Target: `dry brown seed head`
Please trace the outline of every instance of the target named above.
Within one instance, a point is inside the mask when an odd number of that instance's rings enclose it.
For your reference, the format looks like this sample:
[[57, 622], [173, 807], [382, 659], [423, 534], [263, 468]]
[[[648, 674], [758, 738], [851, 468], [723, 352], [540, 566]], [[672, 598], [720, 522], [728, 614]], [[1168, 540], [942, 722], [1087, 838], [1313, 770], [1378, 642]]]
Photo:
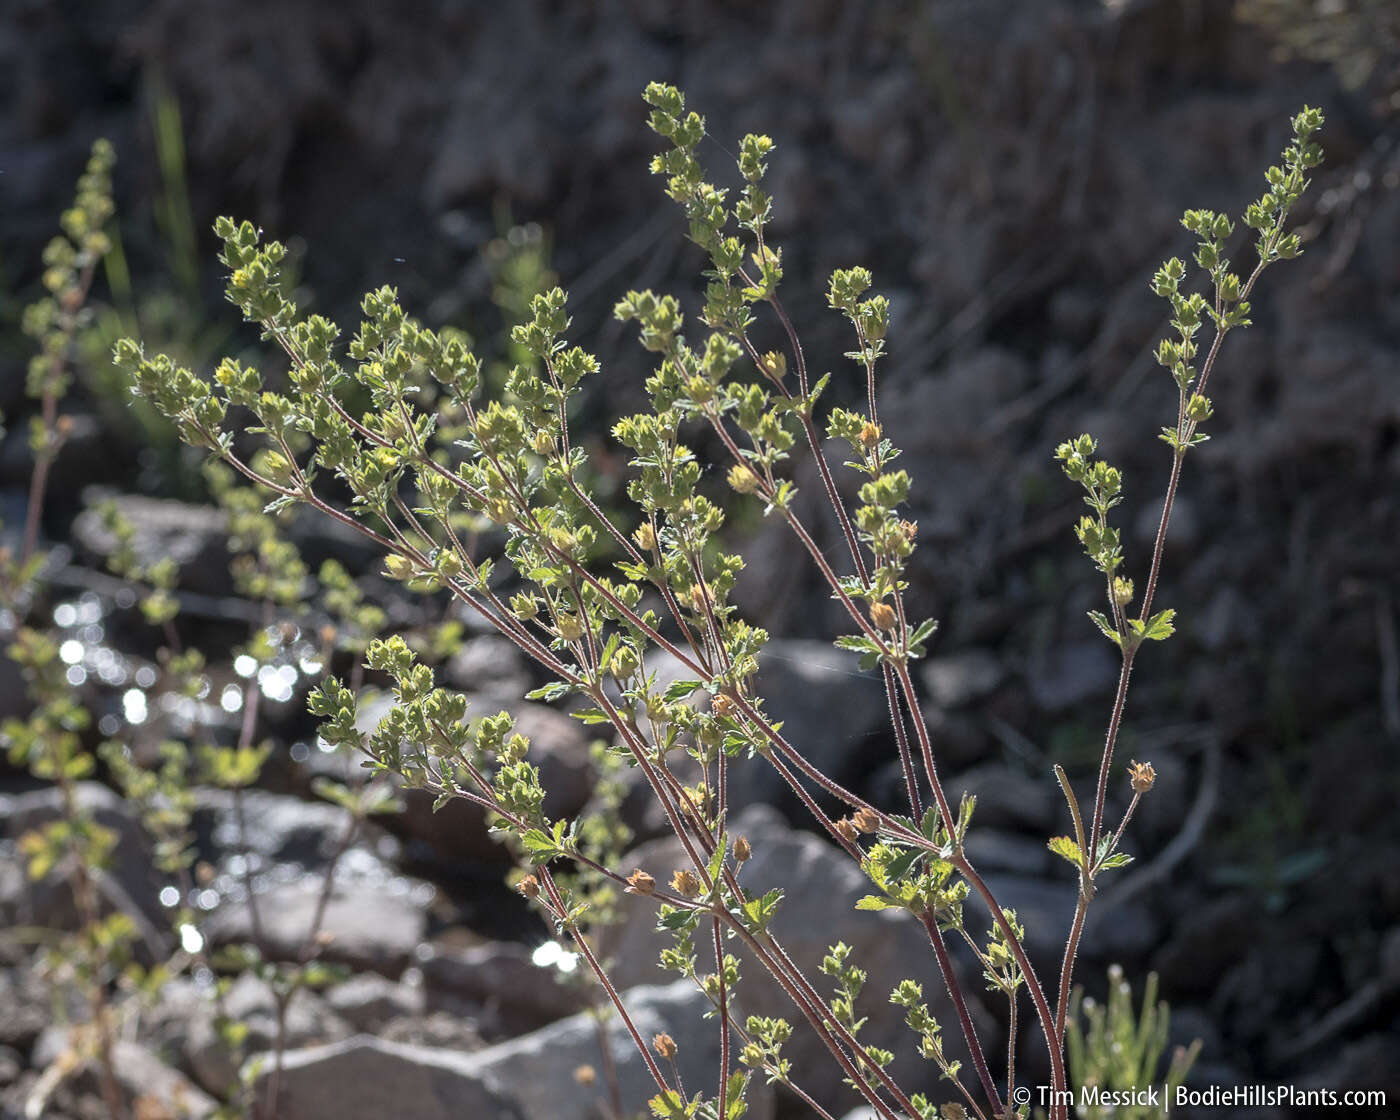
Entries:
[[1138, 794], [1145, 794], [1154, 786], [1156, 775], [1151, 762], [1139, 763], [1134, 760], [1129, 763], [1129, 774], [1131, 786], [1134, 792]]
[[879, 816], [874, 811], [867, 807], [863, 807], [853, 815], [852, 822], [861, 833], [874, 833], [879, 827]]
[[517, 890], [525, 897], [529, 899], [534, 899], [538, 897], [540, 893], [540, 885], [538, 879], [532, 874], [522, 878], [517, 885]]
[[894, 629], [897, 619], [896, 612], [889, 604], [881, 602], [873, 603], [870, 609], [870, 617], [873, 624], [879, 629], [888, 631]]
[[661, 1032], [654, 1036], [652, 1043], [657, 1054], [665, 1060], [673, 1060], [677, 1052], [678, 1047], [674, 1039], [667, 1032]]
[[740, 836], [736, 841], [734, 847], [734, 856], [738, 862], [743, 863], [748, 861], [752, 854], [751, 846], [746, 837]]
[[628, 877], [628, 890], [639, 895], [650, 895], [654, 892], [655, 878], [641, 869], [636, 869]]
[[845, 840], [850, 843], [855, 843], [858, 839], [859, 834], [855, 825], [848, 818], [842, 818], [834, 821], [834, 827], [837, 833]]
[[736, 702], [726, 694], [720, 693], [713, 697], [711, 704], [714, 714], [723, 718], [731, 718], [737, 710]]
[[879, 443], [881, 436], [881, 428], [873, 422], [867, 421], [862, 426], [859, 434], [860, 442], [867, 450], [873, 448]]
[[688, 898], [693, 898], [699, 893], [701, 884], [695, 873], [689, 870], [682, 869], [674, 872], [671, 881], [672, 887], [680, 894]]

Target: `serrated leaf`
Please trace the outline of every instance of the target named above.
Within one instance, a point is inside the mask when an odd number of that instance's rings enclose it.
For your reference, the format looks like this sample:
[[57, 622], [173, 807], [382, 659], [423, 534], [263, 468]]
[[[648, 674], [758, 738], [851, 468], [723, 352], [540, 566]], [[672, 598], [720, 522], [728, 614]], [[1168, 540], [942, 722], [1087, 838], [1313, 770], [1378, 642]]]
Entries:
[[1077, 868], [1082, 867], [1082, 854], [1078, 844], [1070, 836], [1057, 836], [1052, 838], [1046, 843], [1049, 850], [1071, 863]]
[[1120, 852], [1116, 852], [1103, 861], [1099, 866], [1100, 870], [1112, 869], [1125, 866], [1133, 861], [1134, 857], [1126, 853]]
[[587, 725], [597, 725], [611, 722], [610, 717], [600, 709], [591, 708], [569, 713], [572, 717]]
[[658, 913], [657, 926], [660, 930], [674, 931], [693, 926], [697, 919], [697, 911], [687, 909], [674, 908], [670, 909], [664, 909]]
[[1101, 611], [1089, 611], [1088, 614], [1104, 635], [1116, 644], [1121, 644], [1121, 637], [1109, 619]]
[[918, 849], [910, 849], [903, 852], [889, 863], [887, 867], [887, 877], [892, 881], [900, 879], [910, 871], [919, 861], [925, 853]]
[[855, 910], [870, 911], [880, 911], [888, 909], [896, 909], [900, 908], [899, 904], [889, 899], [873, 895], [865, 895], [855, 903]]
[[674, 682], [668, 686], [663, 695], [664, 700], [668, 702], [676, 702], [684, 699], [703, 686], [703, 682], [696, 680], [682, 679]]
[[1164, 640], [1174, 634], [1174, 617], [1176, 613], [1174, 609], [1165, 609], [1153, 615], [1142, 630], [1142, 637], [1148, 640]]

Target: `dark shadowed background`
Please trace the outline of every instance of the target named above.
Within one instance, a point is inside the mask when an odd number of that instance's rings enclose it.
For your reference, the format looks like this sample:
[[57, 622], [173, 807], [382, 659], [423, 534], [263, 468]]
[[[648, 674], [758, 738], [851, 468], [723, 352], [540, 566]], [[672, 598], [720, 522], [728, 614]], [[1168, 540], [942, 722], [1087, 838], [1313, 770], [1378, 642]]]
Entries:
[[[649, 358], [611, 318], [612, 303], [630, 287], [674, 291], [695, 314], [702, 259], [646, 162], [656, 147], [639, 93], [649, 79], [675, 82], [709, 121], [702, 158], [721, 168], [745, 131], [772, 135], [773, 235], [785, 251], [785, 298], [816, 369], [834, 371], [833, 400], [862, 393], [842, 321], [821, 298], [831, 268], [864, 263], [895, 306], [882, 408], [917, 486], [910, 514], [921, 526], [912, 600], [943, 623], [924, 677], [949, 786], [983, 791], [991, 865], [1023, 879], [1051, 873], [1042, 838], [1067, 827], [1048, 772], [1058, 760], [1083, 787], [1091, 783], [1117, 664], [1085, 616], [1103, 590], [1069, 532], [1079, 498], [1051, 463], [1056, 442], [1087, 429], [1126, 474], [1125, 547], [1141, 581], [1169, 461], [1155, 433], [1176, 414], [1171, 381], [1150, 357], [1166, 320], [1146, 281], [1162, 259], [1192, 247], [1177, 219], [1187, 206], [1242, 212], [1288, 137], [1288, 117], [1306, 102], [1324, 109], [1326, 159], [1298, 213], [1306, 254], [1267, 273], [1254, 298], [1254, 329], [1231, 336], [1212, 382], [1212, 441], [1189, 460], [1158, 598], [1179, 611], [1179, 636], [1140, 657], [1119, 757], [1150, 758], [1161, 777], [1132, 830], [1134, 896], [1089, 917], [1100, 930], [1078, 975], [1094, 990], [1114, 960], [1134, 979], [1158, 969], [1182, 1037], [1203, 1036], [1207, 1083], [1277, 1080], [1400, 1091], [1400, 815], [1400, 87], [1400, 8], [1386, 0], [1093, 0], [459, 3], [6, 0], [0, 33], [0, 406], [13, 422], [0, 456], [3, 520], [21, 520], [27, 469], [19, 308], [37, 292], [38, 258], [94, 137], [114, 142], [122, 267], [97, 285], [110, 336], [127, 329], [203, 368], [257, 342], [221, 297], [211, 222], [220, 213], [250, 218], [293, 246], [304, 308], [351, 322], [362, 291], [388, 282], [424, 321], [468, 329], [485, 353], [507, 361], [503, 330], [549, 272], [572, 293], [573, 337], [605, 362], [579, 424], [594, 431], [606, 476], [626, 471], [604, 422], [640, 404]], [[781, 527], [753, 520], [732, 526], [749, 563], [739, 599], [755, 621], [793, 640], [773, 678], [840, 778], [892, 800], [899, 787], [878, 707], [826, 645], [839, 619]], [[171, 436], [130, 413], [96, 346], [80, 368], [74, 441], [60, 462], [45, 531], [73, 548], [74, 587], [100, 547], [71, 527], [95, 489], [202, 501], [198, 473]], [[500, 933], [462, 874], [416, 865], [459, 902], [454, 922], [488, 937]], [[1048, 960], [1062, 930], [1042, 930]]]

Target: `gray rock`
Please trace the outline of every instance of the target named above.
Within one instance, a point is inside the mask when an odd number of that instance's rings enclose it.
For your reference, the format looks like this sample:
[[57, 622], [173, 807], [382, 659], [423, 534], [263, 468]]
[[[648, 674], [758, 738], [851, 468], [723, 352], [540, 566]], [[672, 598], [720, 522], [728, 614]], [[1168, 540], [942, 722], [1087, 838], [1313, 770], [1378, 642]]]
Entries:
[[[593, 1120], [600, 1100], [606, 1099], [596, 1021], [587, 1012], [473, 1055], [480, 1076], [512, 1099], [522, 1117], [532, 1120]], [[622, 1001], [643, 1039], [649, 1042], [658, 1032], [667, 1031], [677, 1042], [676, 1066], [691, 1095], [703, 1087], [709, 1096], [720, 1056], [717, 1024], [701, 1017], [711, 1004], [686, 980], [665, 986], [639, 987], [623, 992]], [[621, 1020], [614, 1014], [606, 1023], [609, 1048], [616, 1067], [624, 1114], [639, 1114], [657, 1089]], [[749, 1118], [760, 1120], [772, 1117], [774, 1101], [771, 1091], [761, 1084], [752, 1085]], [[600, 1076], [591, 1090], [581, 1089], [574, 1079], [574, 1071], [584, 1065], [592, 1065]]]
[[1319, 1067], [1301, 1074], [1298, 1078], [1299, 1089], [1325, 1089], [1340, 1093], [1352, 1090], [1380, 1090], [1391, 1100], [1400, 1090], [1400, 1038], [1392, 1031], [1376, 1032], [1336, 1048], [1336, 1052], [1328, 1056]]
[[116, 537], [105, 528], [96, 506], [110, 498], [135, 531], [131, 544], [138, 564], [149, 565], [168, 557], [177, 563], [180, 587], [207, 594], [228, 594], [229, 582], [226, 515], [216, 508], [130, 494], [115, 495], [91, 488], [82, 495], [87, 508], [73, 521], [72, 541], [94, 559], [105, 560], [116, 549]]
[[972, 649], [927, 660], [922, 670], [922, 678], [935, 705], [941, 708], [956, 708], [970, 704], [989, 695], [999, 686], [1005, 675], [1000, 659], [989, 650]]
[[8, 1045], [0, 1044], [0, 1087], [8, 1086], [14, 1083], [20, 1076], [24, 1068], [24, 1061], [23, 1056], [19, 1051]]
[[435, 1004], [447, 1000], [481, 1005], [483, 1019], [499, 1021], [503, 1033], [514, 1035], [538, 1028], [585, 1008], [588, 996], [584, 988], [564, 983], [554, 969], [534, 965], [529, 948], [514, 943], [495, 943], [460, 951], [440, 950], [420, 959], [419, 964], [430, 1000]]
[[[98, 891], [106, 908], [123, 910], [136, 920], [144, 941], [160, 943], [165, 920], [158, 898], [160, 884], [153, 869], [146, 832], [120, 795], [98, 782], [81, 782], [74, 789], [79, 810], [91, 814], [98, 824], [115, 832], [117, 839], [109, 868], [97, 880]], [[65, 881], [55, 874], [35, 883], [25, 877], [18, 893], [7, 890], [0, 894], [0, 908], [19, 910], [7, 915], [10, 921], [67, 929], [75, 928], [77, 917], [70, 889]], [[62, 794], [55, 786], [10, 797], [0, 796], [0, 834], [11, 842], [60, 818], [62, 811]]]
[[364, 973], [331, 988], [325, 994], [326, 1005], [358, 1031], [372, 1031], [383, 1023], [396, 1018], [420, 1016], [425, 1008], [425, 994], [421, 984], [411, 984], [403, 980], [396, 982], [374, 973]]
[[[118, 1039], [113, 1048], [113, 1065], [117, 1080], [140, 1116], [168, 1117], [172, 1120], [201, 1120], [216, 1111], [217, 1103], [184, 1075], [166, 1064], [144, 1046], [126, 1039]], [[31, 1055], [31, 1064], [37, 1067], [47, 1067], [71, 1049], [68, 1030], [52, 1026], [39, 1038]], [[99, 1092], [95, 1063], [89, 1061], [78, 1076], [78, 1088], [92, 1094]]]
[[[869, 978], [859, 1008], [872, 1017], [860, 1036], [864, 1043], [891, 1048], [898, 1055], [892, 1068], [895, 1078], [917, 1078], [926, 1072], [912, 1054], [902, 1017], [886, 1013], [889, 992], [906, 976], [921, 982], [932, 1013], [949, 1027], [943, 1032], [950, 1054], [963, 1053], [957, 1024], [924, 929], [905, 913], [855, 911], [856, 900], [872, 891], [868, 880], [849, 857], [816, 836], [788, 828], [771, 808], [753, 807], [731, 821], [731, 834], [748, 836], [753, 853], [742, 873], [742, 884], [754, 894], [780, 884], [787, 892], [771, 928], [797, 966], [824, 989], [819, 966], [829, 946], [840, 940], [853, 947], [852, 962], [868, 970]], [[821, 1102], [845, 1101], [841, 1071], [785, 994], [738, 942], [732, 951], [744, 961], [743, 997], [746, 1014], [780, 1015], [794, 1024], [794, 1034], [783, 1051], [800, 1073], [803, 1086]], [[657, 976], [656, 955], [671, 939], [654, 931], [653, 906], [629, 895], [623, 904], [629, 920], [600, 940], [603, 953], [615, 961], [614, 978], [620, 984], [639, 984]], [[669, 838], [642, 845], [623, 860], [626, 867], [641, 867], [664, 883], [675, 869], [688, 865], [677, 840]], [[989, 1020], [977, 1000], [982, 983], [965, 976], [963, 987], [979, 1030], [989, 1029]]]
[[17, 967], [0, 970], [0, 1043], [26, 1050], [30, 1047], [49, 1023], [51, 1010], [48, 987], [31, 967]]
[[[581, 1066], [603, 1067], [595, 1020], [588, 1013], [576, 1015], [538, 1031], [473, 1054], [454, 1053], [359, 1036], [341, 1043], [291, 1052], [285, 1058], [280, 1097], [284, 1111], [300, 1120], [380, 1120], [387, 1116], [409, 1116], [417, 1120], [458, 1120], [462, 1115], [494, 1120], [594, 1120], [602, 1089], [601, 1077], [592, 1090], [582, 1089], [573, 1074]], [[678, 1041], [677, 1064], [688, 1087], [708, 1084], [717, 1063], [719, 1043], [716, 1028], [700, 1017], [708, 1003], [687, 980], [666, 987], [633, 989], [622, 994], [624, 1004], [644, 1039], [666, 1030]], [[656, 1089], [622, 1022], [614, 1015], [605, 1027], [625, 1110], [629, 1114], [641, 1112]], [[772, 1091], [756, 1084], [749, 1116], [762, 1120], [772, 1117]]]
[[[230, 856], [243, 855], [242, 847], [264, 864], [293, 863], [309, 869], [323, 868], [343, 846], [349, 815], [345, 809], [325, 801], [309, 801], [296, 797], [251, 789], [242, 792], [242, 810], [246, 831], [240, 832], [234, 794], [230, 791], [203, 789], [196, 791], [193, 825], [212, 863], [226, 862]], [[401, 844], [375, 824], [364, 824], [358, 830], [355, 846], [387, 865], [399, 859]]]
[[1047, 652], [1028, 668], [1028, 682], [1032, 698], [1041, 709], [1051, 712], [1063, 711], [1085, 701], [1111, 692], [1117, 679], [1119, 660], [1108, 640], [1099, 639], [1067, 643]]
[[950, 801], [956, 806], [964, 792], [977, 797], [972, 828], [974, 832], [979, 826], [1028, 832], [1036, 836], [1045, 836], [1057, 823], [1057, 790], [1052, 776], [1040, 781], [995, 763], [985, 763], [946, 778], [943, 783]]
[[467, 640], [447, 662], [440, 675], [449, 687], [465, 692], [500, 697], [502, 701], [516, 703], [530, 688], [529, 677], [522, 654], [512, 642], [497, 634], [485, 634]]
[[[1076, 904], [1077, 891], [1073, 879], [1057, 881], [993, 872], [982, 877], [1002, 907], [1015, 910], [1026, 931], [1025, 946], [1038, 970], [1058, 969]], [[1090, 909], [1080, 947], [1082, 957], [1107, 961], [1136, 960], [1161, 942], [1161, 926], [1144, 905], [1129, 901], [1111, 908]], [[978, 912], [979, 929], [989, 928], [990, 922], [984, 908]]]
[[[426, 932], [427, 910], [435, 890], [428, 884], [400, 877], [385, 881], [338, 882], [325, 909], [320, 928], [325, 943], [322, 958], [396, 977], [403, 971]], [[263, 953], [278, 959], [298, 959], [303, 953], [320, 894], [320, 881], [304, 880], [258, 892]], [[214, 912], [204, 926], [211, 943], [220, 945], [255, 940], [249, 907], [241, 901], [228, 901]]]
[[1164, 989], [1192, 995], [1212, 995], [1220, 981], [1248, 950], [1255, 940], [1256, 906], [1251, 900], [1239, 895], [1230, 895], [1207, 902], [1184, 903], [1178, 907], [1179, 920], [1153, 961], [1153, 967], [1160, 973]]
[[[509, 705], [519, 732], [531, 740], [529, 760], [539, 767], [545, 792], [544, 813], [554, 819], [575, 815], [585, 805], [592, 791], [593, 778], [587, 729], [580, 722], [543, 705], [523, 702]], [[423, 855], [447, 868], [459, 868], [463, 862], [501, 863], [510, 861], [509, 851], [488, 833], [482, 810], [460, 798], [451, 800], [436, 812], [432, 811], [434, 797], [422, 791], [405, 790], [405, 811], [385, 821], [409, 843], [418, 845]], [[473, 704], [474, 715], [494, 714], [499, 705]]]
[[[393, 1116], [412, 1117], [416, 1120], [455, 1120], [466, 1115], [484, 1120], [525, 1120], [519, 1112], [482, 1080], [465, 1055], [379, 1040], [367, 1035], [357, 1035], [346, 1041], [286, 1052], [279, 1084], [278, 1106], [281, 1114], [304, 1120], [377, 1120]], [[270, 1064], [262, 1058], [263, 1072], [254, 1085], [258, 1096], [267, 1093]]]
[[[1194, 501], [1189, 495], [1179, 492], [1173, 502], [1172, 514], [1166, 537], [1167, 547], [1180, 549], [1189, 548], [1200, 538], [1200, 517]], [[1153, 544], [1160, 527], [1162, 504], [1159, 500], [1144, 502], [1135, 521], [1134, 529], [1140, 544], [1149, 546]]]
[[[836, 780], [848, 779], [856, 770], [864, 738], [887, 724], [888, 716], [883, 686], [877, 674], [859, 672], [856, 657], [822, 641], [781, 640], [770, 642], [760, 654], [755, 693], [764, 698], [771, 721], [783, 723], [782, 734], [808, 761]], [[760, 758], [731, 766], [729, 773], [729, 803], [736, 809], [752, 805], [796, 806], [798, 801], [776, 771]]]
[[974, 827], [969, 830], [965, 843], [965, 851], [978, 871], [1005, 871], [1032, 876], [1044, 873], [1053, 858], [1044, 842], [1022, 836], [985, 827]]
[[[159, 1010], [168, 1017], [153, 1033], [183, 1053], [183, 1063], [205, 1090], [222, 1098], [238, 1083], [237, 1054], [229, 1050], [216, 1027], [217, 1006], [210, 992], [186, 981], [175, 981], [164, 990]], [[234, 981], [223, 1000], [223, 1009], [229, 1018], [247, 1027], [246, 1045], [251, 1052], [272, 1047], [277, 1036], [276, 999], [267, 984], [251, 974], [243, 974]], [[284, 1027], [287, 1047], [300, 1047], [343, 1039], [353, 1032], [349, 1024], [328, 1007], [322, 995], [303, 987], [292, 998], [287, 1006]]]

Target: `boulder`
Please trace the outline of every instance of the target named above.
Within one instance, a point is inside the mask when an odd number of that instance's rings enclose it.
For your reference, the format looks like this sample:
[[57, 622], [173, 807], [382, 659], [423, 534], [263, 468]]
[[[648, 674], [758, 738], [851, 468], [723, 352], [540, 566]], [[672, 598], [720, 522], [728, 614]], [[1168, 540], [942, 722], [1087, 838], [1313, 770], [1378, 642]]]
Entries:
[[[516, 721], [516, 730], [530, 739], [529, 760], [538, 766], [546, 795], [543, 812], [552, 819], [574, 815], [585, 805], [592, 791], [593, 771], [590, 759], [590, 738], [583, 724], [544, 705], [520, 702], [508, 706]], [[410, 854], [449, 869], [459, 869], [463, 863], [503, 864], [511, 861], [507, 849], [488, 832], [482, 809], [457, 797], [433, 812], [434, 795], [418, 790], [405, 790], [405, 811], [385, 820], [411, 847]], [[475, 702], [469, 714], [482, 715], [494, 714], [500, 706]]]
[[[295, 1051], [285, 1055], [278, 1099], [284, 1114], [303, 1120], [380, 1120], [387, 1116], [405, 1116], [420, 1120], [457, 1120], [464, 1115], [485, 1120], [594, 1120], [607, 1098], [597, 1020], [586, 1011], [521, 1037], [469, 1055], [391, 1042], [361, 1035], [339, 1043]], [[624, 1005], [644, 1040], [665, 1030], [677, 1041], [676, 1065], [689, 1093], [703, 1087], [710, 1093], [719, 1057], [718, 1026], [701, 1018], [709, 1003], [688, 980], [661, 987], [639, 987], [622, 993]], [[620, 1018], [612, 1014], [604, 1027], [625, 1115], [641, 1114], [657, 1089]], [[758, 1081], [751, 1087], [751, 1120], [772, 1120], [774, 1102], [772, 1090]], [[587, 1086], [576, 1075], [585, 1065], [595, 1070], [595, 1080]], [[257, 1084], [261, 1090], [269, 1076], [265, 1062]]]
[[[409, 963], [418, 945], [424, 940], [427, 926], [427, 909], [434, 895], [434, 888], [419, 881], [398, 877], [382, 881], [336, 882], [320, 924], [321, 958], [397, 977]], [[303, 956], [321, 892], [319, 880], [299, 880], [258, 892], [258, 905], [263, 953], [276, 959], [293, 960]], [[205, 932], [214, 945], [256, 941], [250, 909], [243, 901], [227, 901], [206, 920]]]
[[[907, 914], [893, 911], [857, 912], [855, 903], [874, 888], [846, 854], [814, 835], [789, 828], [773, 810], [755, 806], [731, 820], [731, 835], [748, 837], [753, 853], [741, 872], [741, 882], [752, 895], [780, 885], [786, 893], [770, 928], [797, 966], [824, 993], [831, 985], [818, 971], [829, 946], [841, 940], [852, 948], [851, 962], [870, 974], [856, 1012], [871, 1016], [860, 1037], [863, 1042], [895, 1050], [894, 1077], [914, 1082], [927, 1075], [926, 1063], [916, 1057], [901, 1015], [889, 1012], [888, 996], [906, 976], [921, 983], [931, 1011], [943, 1024], [949, 1055], [964, 1056], [957, 1022], [924, 929]], [[786, 995], [738, 941], [730, 949], [743, 963], [742, 997], [745, 1013], [785, 1017], [795, 1028], [784, 1050], [806, 1090], [824, 1105], [847, 1101], [841, 1070]], [[599, 940], [601, 954], [615, 961], [612, 975], [617, 984], [637, 984], [656, 977], [658, 952], [672, 940], [655, 930], [653, 903], [629, 895], [623, 903], [628, 920]], [[668, 838], [643, 844], [624, 859], [624, 867], [641, 867], [662, 883], [687, 863], [678, 840]], [[989, 1030], [990, 1022], [977, 1000], [983, 982], [970, 974], [963, 977], [963, 990], [980, 1031]], [[701, 968], [713, 967], [704, 963], [708, 950], [700, 949]]]
[[[171, 1120], [202, 1120], [215, 1112], [218, 1103], [181, 1073], [167, 1065], [144, 1046], [126, 1039], [118, 1039], [113, 1046], [113, 1065], [117, 1080], [131, 1102], [135, 1116], [167, 1118]], [[65, 1028], [51, 1027], [39, 1038], [31, 1055], [31, 1065], [45, 1067], [62, 1060], [70, 1048], [69, 1032]], [[79, 1089], [91, 1095], [100, 1092], [95, 1062], [89, 1061], [77, 1076]]]
[[[98, 782], [80, 782], [75, 788], [75, 798], [80, 811], [91, 814], [98, 824], [114, 832], [117, 838], [110, 866], [96, 877], [98, 892], [105, 908], [123, 910], [137, 922], [139, 936], [154, 951], [164, 940], [165, 917], [158, 899], [160, 883], [154, 870], [147, 836], [135, 813], [117, 793]], [[74, 929], [78, 920], [70, 887], [57, 872], [35, 883], [25, 876], [10, 889], [0, 891], [0, 917], [7, 918], [6, 924], [35, 924], [53, 928]], [[62, 794], [56, 786], [12, 796], [0, 796], [0, 837], [17, 842], [24, 834], [44, 827], [62, 815]]]
[[104, 561], [116, 550], [117, 538], [104, 526], [98, 506], [110, 499], [135, 530], [131, 544], [137, 563], [146, 566], [169, 557], [179, 568], [179, 587], [211, 595], [227, 595], [229, 587], [229, 554], [227, 546], [227, 518], [224, 512], [214, 507], [130, 494], [117, 495], [91, 488], [83, 493], [86, 508], [73, 522], [72, 538], [76, 546], [94, 560]]
[[[215, 1026], [217, 1007], [211, 993], [188, 982], [176, 982], [164, 990], [159, 1011], [169, 1013], [169, 1019], [155, 1030], [157, 1038], [167, 1038], [183, 1055], [183, 1064], [209, 1093], [222, 1098], [237, 1085], [237, 1054], [231, 1052]], [[272, 1047], [277, 1035], [276, 1000], [268, 984], [249, 973], [236, 978], [223, 998], [222, 1009], [231, 1019], [247, 1027], [246, 1046], [250, 1052]], [[287, 1004], [284, 1026], [286, 1047], [302, 1047], [342, 1039], [352, 1033], [352, 1027], [317, 993], [303, 987]]]
[[438, 950], [420, 958], [419, 963], [430, 1004], [460, 1008], [473, 1005], [482, 1020], [495, 1021], [503, 1034], [513, 1035], [544, 1026], [585, 1008], [589, 994], [583, 986], [565, 983], [556, 970], [536, 965], [527, 946], [511, 943], [494, 943], [463, 950]]

